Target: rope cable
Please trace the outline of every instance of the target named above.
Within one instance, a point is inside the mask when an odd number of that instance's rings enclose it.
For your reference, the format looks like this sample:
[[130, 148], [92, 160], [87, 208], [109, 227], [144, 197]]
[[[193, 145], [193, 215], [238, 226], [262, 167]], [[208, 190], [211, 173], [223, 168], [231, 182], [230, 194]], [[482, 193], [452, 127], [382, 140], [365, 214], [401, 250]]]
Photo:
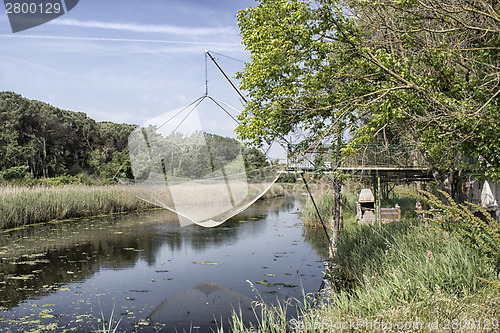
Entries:
[[[181, 121], [174, 129], [172, 132], [173, 134], [184, 122], [192, 113], [198, 106], [206, 97], [207, 96], [203, 96], [198, 102], [187, 114]], [[165, 122], [162, 126], [166, 124]]]
[[240, 122], [231, 114], [221, 105], [220, 106], [219, 102], [210, 96], [206, 96], [211, 100], [220, 108], [231, 118], [239, 125], [240, 125]]
[[243, 61], [243, 60], [232, 57], [219, 53], [213, 51], [209, 51], [213, 54], [215, 54], [238, 62], [245, 63], [245, 61]]
[[[157, 129], [159, 129], [176, 117], [188, 108], [194, 104], [198, 102], [197, 106], [205, 97], [206, 96], [203, 96], [198, 98], [192, 102], [188, 105], [182, 108], [175, 114], [166, 121], [160, 125]], [[124, 161], [118, 169], [114, 176], [113, 175], [112, 179], [116, 180], [117, 175], [119, 174], [122, 169], [130, 160], [130, 153], [132, 153], [136, 152], [139, 147], [138, 145], [133, 151], [129, 153], [129, 157]], [[190, 113], [192, 112], [191, 110]]]

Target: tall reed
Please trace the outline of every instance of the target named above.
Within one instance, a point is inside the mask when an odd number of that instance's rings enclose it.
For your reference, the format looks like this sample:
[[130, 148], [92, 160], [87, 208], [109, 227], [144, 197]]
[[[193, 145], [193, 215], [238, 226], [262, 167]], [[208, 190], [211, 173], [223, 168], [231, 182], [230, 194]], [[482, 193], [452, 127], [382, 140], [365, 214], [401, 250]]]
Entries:
[[108, 186], [64, 185], [66, 186], [42, 187], [28, 187], [10, 186], [0, 187], [0, 229], [12, 228], [35, 223], [79, 217], [122, 212], [147, 208], [152, 206], [137, 198], [124, 187], [118, 185]]

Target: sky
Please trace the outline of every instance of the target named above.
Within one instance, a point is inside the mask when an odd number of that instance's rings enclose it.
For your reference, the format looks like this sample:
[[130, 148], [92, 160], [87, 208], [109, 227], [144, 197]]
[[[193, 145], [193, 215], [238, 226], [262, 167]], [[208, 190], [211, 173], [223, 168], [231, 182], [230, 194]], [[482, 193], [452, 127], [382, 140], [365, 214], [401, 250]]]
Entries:
[[[142, 124], [149, 119], [185, 106], [205, 94], [205, 49], [214, 52], [214, 56], [225, 72], [230, 76], [243, 69], [243, 61], [249, 61], [249, 55], [242, 46], [236, 16], [238, 10], [256, 6], [257, 2], [252, 0], [80, 0], [77, 6], [62, 16], [42, 25], [13, 34], [5, 10], [0, 13], [0, 91], [13, 91], [27, 98], [45, 102], [62, 109], [83, 112], [97, 121], [111, 121], [119, 123]], [[208, 86], [210, 95], [240, 110], [244, 108], [238, 96], [212, 62], [208, 62]], [[208, 120], [220, 127], [234, 128], [236, 124], [220, 120], [221, 111], [208, 107]]]

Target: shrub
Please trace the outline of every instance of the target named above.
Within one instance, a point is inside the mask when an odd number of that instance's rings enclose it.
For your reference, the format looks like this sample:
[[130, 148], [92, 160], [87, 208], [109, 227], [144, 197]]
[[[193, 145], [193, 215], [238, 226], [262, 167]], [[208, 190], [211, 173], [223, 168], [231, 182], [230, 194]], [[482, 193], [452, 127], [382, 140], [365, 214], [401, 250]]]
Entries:
[[407, 193], [431, 206], [431, 210], [420, 212], [427, 216], [425, 220], [435, 224], [455, 235], [464, 244], [476, 250], [485, 258], [495, 266], [497, 273], [500, 273], [500, 223], [493, 219], [482, 207], [472, 204], [468, 204], [480, 214], [475, 214], [464, 204], [458, 204], [452, 199], [450, 195], [443, 191], [437, 191], [443, 196], [445, 200], [441, 200], [435, 195], [426, 191], [419, 191], [418, 194]]
[[29, 171], [29, 167], [27, 166], [15, 166], [17, 167], [12, 167], [1, 172], [0, 174], [3, 179], [7, 181], [18, 181], [32, 178], [32, 174]]

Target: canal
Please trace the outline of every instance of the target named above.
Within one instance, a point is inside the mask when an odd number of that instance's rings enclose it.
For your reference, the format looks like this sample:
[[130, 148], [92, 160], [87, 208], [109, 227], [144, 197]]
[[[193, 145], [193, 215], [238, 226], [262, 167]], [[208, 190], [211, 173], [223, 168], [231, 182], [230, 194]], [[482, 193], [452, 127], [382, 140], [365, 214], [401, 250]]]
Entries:
[[31, 227], [24, 230], [0, 234], [0, 332], [52, 331], [59, 332], [91, 332], [102, 329], [103, 319], [118, 327], [117, 332], [209, 332], [222, 324], [226, 328], [233, 309], [242, 312], [245, 322], [256, 322], [251, 306], [258, 302], [272, 304], [300, 298], [305, 294], [317, 291], [321, 283], [327, 246], [322, 233], [304, 226], [299, 213], [305, 197], [289, 195], [285, 197], [259, 201], [243, 212], [218, 227], [208, 229], [194, 225], [180, 227], [174, 214], [162, 210], [77, 220]]

